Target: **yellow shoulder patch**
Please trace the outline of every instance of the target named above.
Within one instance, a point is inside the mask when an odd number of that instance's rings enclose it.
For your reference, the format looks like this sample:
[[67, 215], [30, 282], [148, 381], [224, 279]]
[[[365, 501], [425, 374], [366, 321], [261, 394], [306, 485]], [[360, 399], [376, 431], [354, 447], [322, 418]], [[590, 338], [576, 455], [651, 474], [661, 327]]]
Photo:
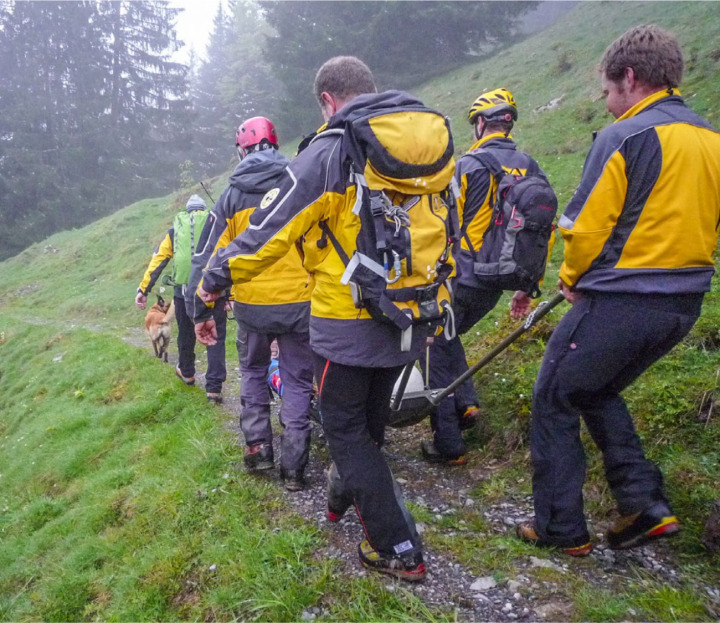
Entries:
[[279, 188], [274, 188], [267, 192], [263, 198], [260, 205], [260, 210], [265, 209], [274, 201], [277, 196], [279, 192]]

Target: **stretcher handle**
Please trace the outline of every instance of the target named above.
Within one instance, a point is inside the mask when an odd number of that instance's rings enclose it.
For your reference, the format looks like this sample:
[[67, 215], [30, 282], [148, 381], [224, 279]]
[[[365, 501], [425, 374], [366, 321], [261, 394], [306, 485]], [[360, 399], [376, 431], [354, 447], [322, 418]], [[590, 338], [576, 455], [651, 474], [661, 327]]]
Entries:
[[484, 357], [466, 371], [446, 388], [430, 392], [428, 399], [433, 405], [437, 406], [441, 400], [453, 392], [458, 387], [503, 351], [519, 337], [535, 324], [550, 311], [565, 299], [562, 293], [558, 293], [553, 298], [548, 301], [540, 303], [529, 315], [524, 323], [510, 334]]
[[405, 367], [400, 378], [400, 382], [396, 393], [391, 403], [391, 410], [398, 411], [411, 373], [416, 362], [410, 361]]

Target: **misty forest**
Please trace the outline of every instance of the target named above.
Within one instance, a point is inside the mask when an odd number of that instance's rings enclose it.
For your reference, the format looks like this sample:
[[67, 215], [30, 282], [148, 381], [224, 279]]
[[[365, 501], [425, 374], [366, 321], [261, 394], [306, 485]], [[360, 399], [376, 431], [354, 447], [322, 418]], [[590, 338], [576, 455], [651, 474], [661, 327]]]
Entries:
[[232, 134], [240, 119], [259, 113], [275, 119], [282, 137], [293, 137], [312, 132], [320, 124], [311, 89], [313, 74], [325, 59], [337, 54], [357, 54], [374, 68], [381, 88], [409, 88], [507, 42], [518, 30], [519, 18], [537, 2], [481, 3], [422, 2], [409, 11], [404, 2], [232, 2], [227, 10], [218, 2], [205, 58], [192, 54], [187, 64], [173, 60], [184, 44], [173, 29], [180, 10], [161, 0], [105, 2], [85, 1], [19, 2], [4, 0], [0, 4], [0, 196], [0, 260], [55, 232], [80, 226], [140, 198], [161, 195], [201, 177], [226, 170], [233, 155]]

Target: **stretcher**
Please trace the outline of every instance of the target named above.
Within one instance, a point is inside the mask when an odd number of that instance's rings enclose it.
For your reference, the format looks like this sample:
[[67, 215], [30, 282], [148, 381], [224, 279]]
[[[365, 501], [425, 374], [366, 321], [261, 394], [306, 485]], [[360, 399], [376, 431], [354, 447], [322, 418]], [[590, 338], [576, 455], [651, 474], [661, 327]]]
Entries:
[[[491, 361], [565, 299], [561, 292], [549, 300], [541, 302], [528, 316], [524, 323], [513, 331], [485, 356], [466, 371], [448, 386], [442, 389], [429, 389], [427, 376], [426, 376], [423, 389], [407, 388], [412, 377], [416, 386], [418, 370], [415, 366], [416, 362], [409, 363], [403, 370], [397, 382], [391, 398], [389, 426], [395, 428], [401, 428], [416, 424], [432, 413], [437, 405], [447, 396], [451, 394], [463, 383]], [[426, 364], [426, 374], [429, 366]]]

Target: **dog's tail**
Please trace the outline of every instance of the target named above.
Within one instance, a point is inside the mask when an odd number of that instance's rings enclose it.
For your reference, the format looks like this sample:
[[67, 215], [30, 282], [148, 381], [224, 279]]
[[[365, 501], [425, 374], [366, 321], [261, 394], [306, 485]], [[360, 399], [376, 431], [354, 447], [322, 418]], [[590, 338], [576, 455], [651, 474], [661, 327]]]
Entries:
[[173, 319], [175, 315], [174, 304], [174, 298], [171, 302], [167, 312], [162, 322], [162, 324], [169, 325]]

